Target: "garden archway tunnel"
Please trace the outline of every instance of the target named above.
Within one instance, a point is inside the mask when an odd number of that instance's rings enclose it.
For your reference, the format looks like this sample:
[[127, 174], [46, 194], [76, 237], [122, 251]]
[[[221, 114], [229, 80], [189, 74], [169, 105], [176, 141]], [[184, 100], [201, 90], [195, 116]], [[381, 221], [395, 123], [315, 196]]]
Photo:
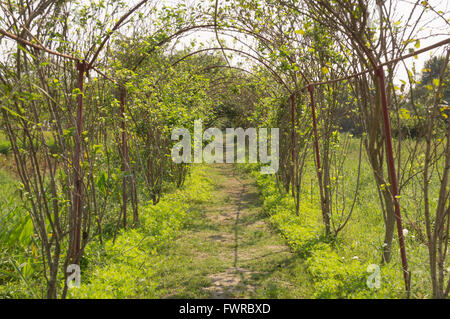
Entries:
[[[335, 83], [348, 81], [361, 76], [369, 75], [376, 87], [382, 112], [386, 160], [388, 170], [391, 196], [394, 207], [405, 288], [406, 292], [410, 290], [410, 277], [404, 240], [401, 210], [399, 199], [398, 171], [395, 163], [389, 104], [390, 104], [384, 68], [404, 60], [443, 46], [450, 44], [450, 37], [422, 49], [379, 63], [373, 59], [373, 54], [369, 52], [358, 59], [364, 59], [361, 64], [371, 66], [359, 72], [321, 81], [313, 81], [314, 77], [307, 78], [307, 59], [300, 64], [291, 61], [284, 73], [280, 71], [280, 67], [271, 61], [271, 57], [247, 47], [248, 53], [244, 49], [223, 45], [218, 35], [225, 36], [231, 32], [238, 37], [242, 35], [250, 36], [272, 53], [277, 51], [280, 45], [268, 39], [256, 31], [218, 23], [218, 1], [216, 1], [212, 24], [183, 26], [143, 51], [145, 52], [126, 68], [136, 73], [152, 53], [184, 36], [193, 32], [207, 31], [216, 35], [219, 47], [209, 47], [185, 54], [167, 67], [166, 71], [175, 67], [191, 57], [208, 52], [221, 52], [228, 65], [213, 65], [208, 68], [227, 68], [231, 70], [238, 70], [252, 74], [252, 70], [230, 64], [225, 52], [232, 52], [266, 69], [272, 79], [280, 86], [290, 104], [290, 110], [286, 109], [285, 112], [290, 112], [291, 126], [291, 159], [292, 191], [294, 195], [298, 184], [296, 168], [296, 122], [297, 98], [303, 94], [309, 102], [311, 109], [311, 122], [314, 140], [313, 144], [323, 219], [327, 234], [331, 234], [324, 179], [322, 173], [319, 132], [315, 96], [315, 88]], [[85, 79], [92, 69], [117, 87], [121, 118], [121, 153], [123, 178], [122, 189], [122, 210], [120, 219], [127, 228], [127, 217], [128, 187], [132, 188], [132, 197], [136, 197], [136, 189], [130, 181], [131, 165], [128, 154], [127, 117], [127, 85], [96, 65], [97, 61], [113, 36], [120, 33], [121, 28], [149, 1], [143, 0], [133, 7], [122, 16], [109, 31], [102, 36], [99, 44], [90, 48], [87, 55], [82, 59], [69, 54], [48, 49], [24, 26], [24, 33], [16, 35], [6, 30], [0, 29], [0, 34], [26, 47], [65, 59], [76, 62], [77, 76], [77, 98], [76, 131], [74, 140], [73, 179], [73, 190], [71, 223], [72, 227], [70, 251], [71, 263], [79, 264], [84, 247], [82, 226], [85, 221], [83, 211], [84, 203], [82, 167], [83, 161], [83, 123]], [[367, 46], [357, 43], [364, 54], [367, 50]], [[133, 202], [134, 216], [138, 216], [137, 205]], [[164, 73], [156, 82], [155, 86], [166, 77]], [[27, 40], [22, 34], [26, 34], [34, 40]], [[344, 29], [349, 27], [341, 20]], [[332, 8], [324, 7], [333, 13]], [[357, 41], [351, 38], [347, 41]]]

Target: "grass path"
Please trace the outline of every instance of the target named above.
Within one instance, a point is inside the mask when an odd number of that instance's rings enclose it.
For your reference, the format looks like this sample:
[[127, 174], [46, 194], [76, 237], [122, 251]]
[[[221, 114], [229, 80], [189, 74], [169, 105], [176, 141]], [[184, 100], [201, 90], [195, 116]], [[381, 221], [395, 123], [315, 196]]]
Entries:
[[215, 185], [210, 203], [198, 205], [186, 228], [170, 248], [162, 254], [163, 261], [156, 275], [163, 298], [308, 298], [311, 294], [311, 285], [304, 269], [303, 262], [299, 257], [289, 252], [288, 248], [275, 230], [270, 228], [267, 216], [263, 213], [257, 191], [249, 177], [241, 175], [230, 165], [212, 165], [207, 168], [207, 173], [212, 179]]

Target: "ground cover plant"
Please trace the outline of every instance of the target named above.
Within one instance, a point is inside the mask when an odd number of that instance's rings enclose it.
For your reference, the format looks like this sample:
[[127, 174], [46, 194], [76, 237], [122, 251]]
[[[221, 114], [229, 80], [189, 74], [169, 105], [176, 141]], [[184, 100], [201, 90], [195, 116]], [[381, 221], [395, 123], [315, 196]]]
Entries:
[[[450, 164], [450, 13], [445, 1], [253, 0], [172, 1], [168, 4], [150, 1], [79, 1], [26, 0], [0, 2], [0, 298], [324, 298], [449, 298]], [[229, 139], [238, 143], [234, 160], [229, 146], [217, 153], [227, 128], [238, 128], [249, 137]], [[198, 161], [176, 161], [180, 138], [189, 134], [186, 147]], [[195, 138], [195, 123], [201, 122], [203, 136]], [[261, 169], [270, 162], [273, 172]], [[206, 161], [208, 151], [215, 162]], [[258, 148], [257, 157], [249, 153]]]

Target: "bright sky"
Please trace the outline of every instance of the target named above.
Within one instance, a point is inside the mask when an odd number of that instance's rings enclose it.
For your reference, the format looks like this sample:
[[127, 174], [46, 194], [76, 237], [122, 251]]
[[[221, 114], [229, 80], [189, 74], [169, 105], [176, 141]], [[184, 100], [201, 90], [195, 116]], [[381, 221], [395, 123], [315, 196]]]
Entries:
[[[431, 0], [427, 2], [434, 8], [436, 12], [428, 11], [424, 13], [420, 20], [421, 31], [418, 32], [416, 38], [420, 38], [421, 48], [422, 48], [447, 38], [450, 36], [450, 28], [449, 24], [450, 20], [450, 1], [446, 0]], [[209, 47], [218, 47], [214, 33], [201, 31], [203, 32], [197, 32], [185, 37], [178, 42], [177, 47], [181, 47], [188, 44], [194, 39], [199, 43], [210, 43]], [[392, 0], [394, 11], [398, 13], [394, 18], [395, 21], [406, 21], [414, 6], [415, 0]], [[407, 67], [410, 68], [415, 64], [418, 73], [422, 70], [424, 62], [433, 55], [438, 54], [442, 54], [444, 47], [418, 56], [418, 59], [411, 58], [405, 61]], [[156, 0], [149, 2], [153, 5], [159, 6], [166, 5], [174, 6], [182, 0]], [[213, 5], [215, 0], [187, 0], [186, 2], [192, 6], [197, 5], [200, 1], [206, 5]], [[405, 67], [398, 67], [396, 79], [407, 79], [407, 73]], [[420, 8], [415, 10], [411, 20], [411, 24], [415, 24], [422, 10]], [[228, 47], [236, 47], [229, 38], [221, 35], [221, 39], [226, 41]], [[245, 59], [237, 57], [230, 62], [236, 64], [245, 60]], [[133, 0], [128, 2], [130, 7], [140, 0]], [[378, 15], [375, 9], [373, 18], [377, 19]], [[219, 0], [219, 6], [225, 2], [227, 0]], [[82, 3], [88, 3], [88, 0], [81, 0]], [[414, 42], [409, 46], [414, 49]], [[445, 18], [438, 17], [437, 12]], [[410, 30], [410, 26], [406, 26], [406, 30]], [[245, 41], [251, 41], [243, 39], [241, 35], [239, 38]], [[152, 22], [147, 20], [142, 22], [148, 23]], [[376, 0], [369, 0], [371, 4]], [[244, 51], [249, 50], [241, 47]], [[446, 18], [449, 22], [444, 22]], [[389, 0], [385, 3], [390, 3]], [[2, 51], [0, 46], [0, 53]]]
[[[417, 36], [420, 40], [420, 48], [426, 47], [450, 37], [450, 1], [446, 0], [432, 0], [427, 2], [438, 11], [442, 11], [441, 15], [447, 19], [448, 23], [445, 22], [443, 18], [437, 17], [437, 14], [431, 11], [425, 12], [421, 19], [422, 23], [423, 29], [417, 33]], [[419, 55], [417, 59], [411, 58], [405, 60], [405, 63], [409, 69], [415, 64], [417, 72], [419, 72], [423, 69], [424, 62], [434, 55], [442, 55], [445, 50], [445, 46], [438, 49], [427, 52]], [[405, 22], [413, 8], [414, 1], [402, 0], [397, 1], [397, 9], [401, 14], [399, 18]], [[407, 74], [405, 68], [400, 67], [396, 79], [407, 80]], [[416, 10], [416, 12], [411, 20], [414, 24], [419, 16], [420, 10]], [[409, 46], [414, 49], [414, 42]]]
[[[426, 11], [422, 14], [422, 6], [417, 6], [412, 14], [416, 1], [412, 0], [392, 0], [392, 10], [397, 13], [394, 17], [394, 21], [402, 21], [401, 26], [406, 28], [406, 33], [411, 32], [411, 26], [415, 24], [420, 16], [420, 23], [415, 30], [416, 34], [414, 38], [420, 39], [420, 49], [450, 37], [450, 1], [446, 0], [431, 0], [427, 3], [433, 8], [435, 12], [430, 10]], [[410, 58], [405, 61], [406, 68], [401, 64], [398, 65], [395, 78], [398, 83], [400, 79], [407, 81], [407, 70], [415, 66], [416, 72], [420, 73], [423, 68], [424, 62], [434, 55], [442, 55], [445, 50], [445, 46], [441, 48], [424, 53], [414, 58]], [[199, 43], [211, 43], [211, 47], [217, 47], [217, 41], [214, 34], [210, 32], [197, 32], [184, 38], [178, 45], [180, 48], [189, 43], [194, 39]], [[173, 5], [181, 1], [177, 0], [161, 0], [160, 4]], [[225, 36], [220, 36], [221, 40], [225, 40], [227, 44], [231, 47], [235, 46], [230, 39]], [[233, 60], [235, 64], [244, 60], [238, 57]], [[416, 50], [414, 41], [409, 47]], [[411, 14], [410, 25], [405, 24]], [[374, 13], [374, 19], [378, 19], [378, 13]], [[224, 2], [226, 0], [219, 0], [219, 5]], [[211, 0], [202, 0], [207, 3]], [[196, 1], [188, 1], [195, 4]]]

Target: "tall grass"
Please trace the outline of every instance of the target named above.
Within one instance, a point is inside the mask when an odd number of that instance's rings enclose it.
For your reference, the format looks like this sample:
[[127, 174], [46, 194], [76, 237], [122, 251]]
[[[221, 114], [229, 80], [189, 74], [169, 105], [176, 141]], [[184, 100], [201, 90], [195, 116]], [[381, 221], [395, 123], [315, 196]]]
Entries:
[[[331, 244], [320, 235], [324, 232], [317, 229], [322, 223], [320, 200], [314, 158], [309, 155], [303, 175], [300, 198], [300, 215], [296, 216], [293, 198], [278, 188], [274, 176], [261, 176], [256, 166], [248, 166], [255, 176], [264, 201], [264, 208], [271, 216], [271, 220], [293, 250], [302, 255], [308, 260], [309, 268], [317, 278], [317, 287], [318, 297], [324, 298], [369, 297], [403, 297], [401, 264], [397, 241], [394, 241], [392, 260], [388, 267], [383, 267], [381, 262], [384, 234], [384, 226], [383, 215], [376, 184], [369, 162], [363, 149], [361, 173], [354, 211], [349, 222]], [[403, 185], [400, 201], [404, 223], [404, 228], [408, 230], [406, 238], [406, 246], [412, 278], [412, 297], [422, 298], [429, 297], [430, 291], [429, 269], [427, 248], [420, 235], [413, 226], [421, 225], [423, 207], [420, 174]], [[334, 208], [341, 208], [345, 204], [347, 208], [351, 205], [355, 195], [360, 141], [352, 137], [346, 156], [343, 168], [341, 172], [339, 194], [344, 194], [344, 200]], [[385, 285], [378, 291], [371, 291], [361, 284], [361, 277], [356, 276], [357, 283], [344, 279], [353, 271], [364, 277], [369, 275], [364, 267], [370, 264], [380, 265], [382, 269], [382, 281]], [[402, 149], [402, 159], [400, 175], [413, 166], [417, 171], [420, 166], [419, 159], [406, 163], [408, 151], [414, 143], [421, 142], [413, 140], [405, 140]], [[430, 184], [430, 194], [439, 195], [439, 176], [435, 173]], [[331, 187], [335, 190], [336, 184], [332, 183]], [[437, 204], [432, 202], [431, 207]]]
[[0, 130], [0, 155], [5, 155], [5, 156], [9, 154], [11, 150], [11, 145], [4, 133]]

